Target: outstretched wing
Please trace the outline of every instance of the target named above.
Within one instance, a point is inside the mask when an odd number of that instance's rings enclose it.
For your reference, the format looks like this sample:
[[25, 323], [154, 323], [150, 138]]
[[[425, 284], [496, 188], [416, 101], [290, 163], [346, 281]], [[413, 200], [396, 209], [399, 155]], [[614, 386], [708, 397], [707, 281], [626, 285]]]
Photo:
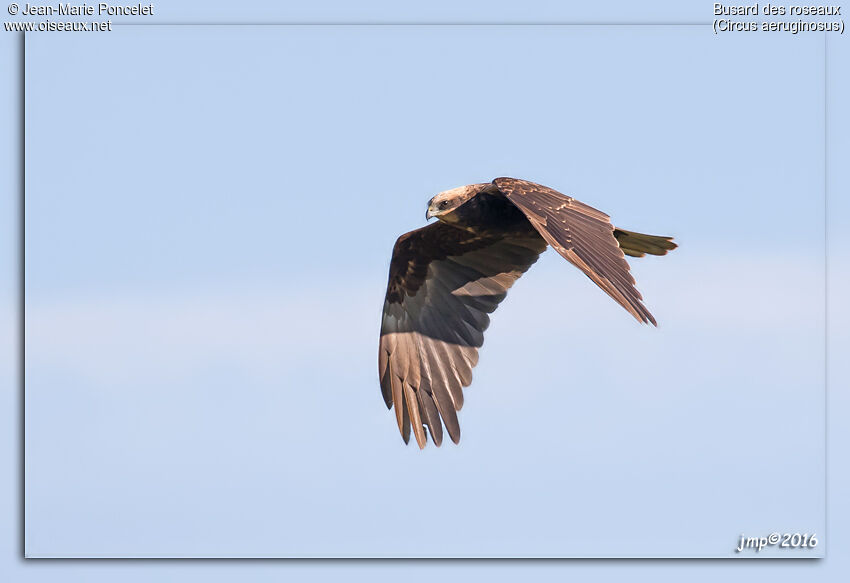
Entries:
[[439, 222], [400, 236], [394, 247], [383, 311], [379, 351], [379, 374], [383, 396], [388, 408], [394, 406], [399, 429], [407, 443], [412, 427], [420, 449], [426, 444], [425, 425], [437, 447], [442, 443], [442, 423], [455, 443], [461, 438], [456, 412], [463, 406], [463, 388], [470, 384], [485, 330], [489, 324], [489, 315], [505, 297], [508, 289], [537, 259], [547, 243], [533, 231], [515, 234], [476, 234]]
[[642, 296], [635, 286], [635, 281], [629, 272], [629, 266], [614, 234], [614, 228], [607, 215], [573, 198], [541, 185], [527, 181], [507, 177], [493, 180], [497, 188], [515, 205], [520, 209], [543, 238], [561, 255], [580, 269], [593, 281], [639, 321], [656, 325], [656, 321], [642, 302]]

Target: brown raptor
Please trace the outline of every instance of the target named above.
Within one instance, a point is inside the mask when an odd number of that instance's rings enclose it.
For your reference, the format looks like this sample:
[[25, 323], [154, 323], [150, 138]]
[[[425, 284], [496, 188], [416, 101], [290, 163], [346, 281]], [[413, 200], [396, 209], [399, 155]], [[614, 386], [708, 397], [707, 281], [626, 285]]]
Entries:
[[440, 221], [400, 236], [393, 249], [382, 319], [379, 348], [379, 376], [383, 397], [388, 408], [394, 407], [399, 428], [405, 442], [409, 441], [411, 428], [421, 449], [427, 442], [425, 426], [437, 447], [442, 443], [443, 424], [455, 444], [461, 438], [457, 414], [463, 404], [463, 388], [470, 385], [490, 313], [495, 310], [515, 281], [535, 262], [548, 245], [578, 268], [640, 322], [657, 324], [636, 287], [624, 255], [640, 257], [646, 254], [662, 255], [677, 247], [670, 237], [647, 235], [615, 228], [606, 214], [543, 185], [503, 176], [488, 183], [474, 184], [442, 192], [430, 200], [425, 219], [436, 217]]

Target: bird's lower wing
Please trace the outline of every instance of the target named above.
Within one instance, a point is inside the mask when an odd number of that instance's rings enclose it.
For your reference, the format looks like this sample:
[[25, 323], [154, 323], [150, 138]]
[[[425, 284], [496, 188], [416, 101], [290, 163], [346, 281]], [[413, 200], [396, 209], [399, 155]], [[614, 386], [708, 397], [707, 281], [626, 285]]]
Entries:
[[407, 443], [412, 428], [419, 446], [424, 447], [426, 440], [425, 425], [436, 446], [442, 443], [442, 424], [456, 444], [461, 437], [457, 413], [463, 405], [463, 388], [470, 384], [489, 318], [514, 282], [537, 260], [547, 244], [538, 236], [506, 237], [482, 237], [439, 223], [402, 235], [394, 249], [387, 294], [384, 305], [379, 350], [379, 375], [383, 396], [388, 407], [394, 407], [400, 432]]
[[629, 266], [614, 234], [614, 228], [606, 214], [579, 201], [547, 187], [532, 182], [511, 178], [498, 178], [493, 181], [497, 188], [516, 206], [520, 209], [543, 238], [561, 255], [580, 269], [594, 282], [640, 322], [656, 324], [655, 319], [642, 302], [642, 298], [629, 271]]

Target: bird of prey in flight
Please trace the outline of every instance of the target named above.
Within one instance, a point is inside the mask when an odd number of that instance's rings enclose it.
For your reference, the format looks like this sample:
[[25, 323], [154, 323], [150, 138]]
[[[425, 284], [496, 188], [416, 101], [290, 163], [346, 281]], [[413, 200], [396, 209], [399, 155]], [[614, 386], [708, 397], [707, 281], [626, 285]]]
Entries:
[[463, 404], [463, 387], [469, 386], [490, 317], [509, 289], [549, 245], [580, 270], [640, 322], [656, 324], [635, 285], [624, 256], [662, 255], [677, 247], [670, 237], [646, 235], [613, 227], [606, 214], [550, 188], [524, 180], [502, 177], [489, 183], [473, 184], [438, 193], [429, 202], [425, 220], [436, 217], [439, 221], [398, 237], [393, 250], [382, 318], [379, 347], [379, 376], [383, 398], [388, 408], [395, 407], [397, 425], [406, 444], [412, 431], [420, 448], [424, 448], [427, 440], [425, 425], [435, 445], [442, 444], [443, 426], [456, 444], [461, 437], [457, 414]]

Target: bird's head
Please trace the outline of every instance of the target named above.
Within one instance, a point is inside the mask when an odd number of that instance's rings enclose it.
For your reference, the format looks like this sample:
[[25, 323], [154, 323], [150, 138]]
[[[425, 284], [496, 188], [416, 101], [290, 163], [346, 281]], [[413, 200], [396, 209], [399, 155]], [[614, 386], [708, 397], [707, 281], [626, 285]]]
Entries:
[[453, 212], [477, 194], [490, 185], [490, 183], [465, 185], [464, 186], [441, 192], [436, 195], [429, 201], [426, 213], [426, 220], [436, 217], [446, 222], [452, 222]]

